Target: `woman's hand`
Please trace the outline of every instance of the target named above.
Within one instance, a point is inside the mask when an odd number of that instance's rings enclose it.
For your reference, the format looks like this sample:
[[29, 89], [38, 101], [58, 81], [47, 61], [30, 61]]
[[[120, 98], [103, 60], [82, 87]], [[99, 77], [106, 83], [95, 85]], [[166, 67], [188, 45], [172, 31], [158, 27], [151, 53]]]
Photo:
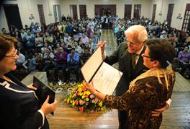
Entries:
[[49, 95], [41, 107], [40, 111], [41, 110], [44, 114], [46, 117], [46, 115], [55, 111], [57, 105], [57, 101], [56, 100], [52, 103], [50, 104], [48, 103], [49, 99]]
[[102, 100], [104, 100], [106, 95], [96, 90], [93, 85], [93, 82], [89, 83], [83, 82], [83, 86], [84, 84], [86, 88], [87, 89], [93, 94], [97, 97]]
[[93, 83], [91, 83], [83, 82], [83, 84], [87, 90], [88, 89], [92, 94], [95, 94], [96, 90], [93, 85]]

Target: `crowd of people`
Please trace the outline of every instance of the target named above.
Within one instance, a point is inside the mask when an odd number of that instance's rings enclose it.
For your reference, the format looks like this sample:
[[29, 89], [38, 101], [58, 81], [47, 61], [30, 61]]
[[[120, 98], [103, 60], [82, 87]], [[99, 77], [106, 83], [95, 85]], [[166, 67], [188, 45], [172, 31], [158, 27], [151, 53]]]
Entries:
[[[19, 56], [17, 62], [18, 68], [18, 74], [22, 73], [21, 77], [22, 79], [23, 72], [19, 71], [21, 69], [27, 73], [34, 71], [45, 71], [49, 74], [54, 75], [49, 78], [49, 82], [59, 82], [57, 81], [65, 82], [69, 82], [73, 81], [69, 74], [72, 73], [76, 76], [74, 81], [81, 81], [80, 69], [81, 65], [86, 61], [91, 54], [97, 47], [96, 43], [100, 40], [101, 32], [101, 25], [98, 19], [92, 19], [76, 21], [71, 21], [69, 18], [64, 21], [48, 25], [45, 29], [40, 26], [37, 23], [35, 24], [32, 23], [30, 27], [26, 26], [22, 30], [17, 30], [14, 26], [10, 31], [9, 35], [16, 37], [20, 43], [18, 46]], [[2, 31], [4, 34], [8, 34], [3, 28]]]
[[[103, 17], [96, 17], [93, 19], [72, 20], [70, 17], [64, 18], [62, 22], [54, 23], [47, 26], [41, 26], [37, 23], [31, 23], [29, 28], [26, 24], [23, 29], [19, 30], [13, 26], [10, 27], [10, 33], [6, 32], [5, 28], [2, 28], [2, 33], [10, 35], [16, 37], [20, 41], [19, 48], [19, 58], [17, 62], [19, 67], [18, 71], [25, 75], [32, 71], [45, 71], [49, 74], [53, 74], [56, 75], [48, 79], [52, 82], [58, 82], [56, 81], [66, 82], [71, 82], [72, 78], [70, 77], [69, 73], [73, 73], [76, 77], [75, 81], [79, 81], [82, 80], [82, 76], [80, 74], [80, 66], [84, 63], [97, 47], [97, 43], [100, 39], [102, 31], [102, 26], [104, 22]], [[161, 23], [157, 22], [153, 22], [146, 18], [142, 18], [138, 20], [134, 19], [120, 19], [116, 16], [110, 16], [112, 28], [117, 42], [118, 46], [125, 41], [124, 31], [132, 25], [139, 24], [145, 26], [148, 33], [148, 38], [150, 39], [154, 38], [169, 39], [177, 51], [176, 56], [176, 66], [179, 72], [186, 78], [190, 78], [190, 71], [189, 67], [190, 57], [190, 47], [189, 33], [183, 33], [167, 25], [167, 22]], [[66, 60], [71, 58], [67, 57], [74, 55], [75, 59], [74, 62], [69, 62], [72, 60]], [[20, 76], [21, 80], [24, 77]], [[72, 49], [72, 54], [70, 54]]]

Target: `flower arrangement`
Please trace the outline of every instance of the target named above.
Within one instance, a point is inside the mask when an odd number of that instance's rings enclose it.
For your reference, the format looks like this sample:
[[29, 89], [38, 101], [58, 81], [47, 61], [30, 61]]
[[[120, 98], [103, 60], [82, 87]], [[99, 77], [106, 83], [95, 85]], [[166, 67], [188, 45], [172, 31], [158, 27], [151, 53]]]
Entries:
[[66, 96], [65, 102], [70, 105], [71, 105], [71, 107], [75, 108], [80, 111], [83, 112], [104, 111], [106, 110], [105, 105], [104, 107], [103, 101], [100, 100], [93, 94], [88, 90], [85, 87], [82, 83], [80, 84], [76, 84], [76, 87], [73, 89], [72, 90], [70, 94]]

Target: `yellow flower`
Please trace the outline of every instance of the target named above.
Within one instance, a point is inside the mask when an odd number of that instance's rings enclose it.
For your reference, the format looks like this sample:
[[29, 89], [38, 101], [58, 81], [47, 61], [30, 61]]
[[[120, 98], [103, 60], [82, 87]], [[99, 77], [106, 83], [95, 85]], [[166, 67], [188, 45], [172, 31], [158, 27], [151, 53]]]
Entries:
[[81, 98], [84, 99], [85, 97], [83, 94]]
[[73, 100], [72, 105], [73, 106], [75, 106], [75, 102]]
[[67, 99], [67, 103], [69, 103], [69, 99]]
[[90, 91], [86, 91], [85, 90], [84, 95], [90, 95], [92, 93]]
[[84, 99], [87, 101], [89, 101], [89, 98]]
[[82, 88], [80, 88], [82, 87], [78, 88], [78, 92], [82, 92]]
[[102, 107], [103, 103], [102, 101], [97, 104], [101, 107]]

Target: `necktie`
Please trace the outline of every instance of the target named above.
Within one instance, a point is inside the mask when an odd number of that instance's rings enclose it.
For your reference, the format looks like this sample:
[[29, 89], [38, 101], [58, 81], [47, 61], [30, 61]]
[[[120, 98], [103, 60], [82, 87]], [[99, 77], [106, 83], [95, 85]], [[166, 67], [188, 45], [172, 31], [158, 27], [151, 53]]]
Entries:
[[132, 59], [132, 66], [134, 70], [136, 64], [136, 60], [137, 54], [132, 54], [131, 61]]

